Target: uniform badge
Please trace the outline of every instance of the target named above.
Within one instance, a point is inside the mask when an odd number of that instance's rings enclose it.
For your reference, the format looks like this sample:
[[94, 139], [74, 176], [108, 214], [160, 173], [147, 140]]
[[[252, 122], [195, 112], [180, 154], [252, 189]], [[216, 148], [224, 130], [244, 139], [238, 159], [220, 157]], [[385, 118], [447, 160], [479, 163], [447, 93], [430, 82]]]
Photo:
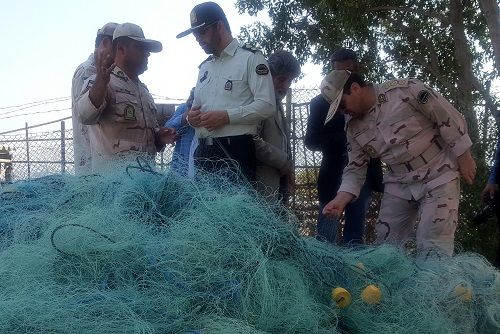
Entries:
[[132, 105], [128, 104], [127, 104], [124, 110], [124, 119], [127, 120], [136, 120], [135, 111], [135, 109]]
[[224, 86], [224, 89], [228, 91], [231, 91], [232, 89], [232, 82], [231, 80], [227, 80]]
[[428, 102], [430, 94], [429, 93], [427, 90], [422, 90], [418, 93], [417, 98], [417, 102], [421, 104], [426, 104]]
[[370, 145], [366, 145], [364, 148], [365, 152], [371, 157], [375, 156], [376, 152], [376, 151], [374, 147]]
[[379, 94], [377, 98], [378, 99], [378, 103], [381, 104], [387, 102], [387, 98], [385, 94]]
[[193, 11], [192, 10], [190, 14], [190, 18], [191, 24], [192, 26], [196, 24], [197, 20], [196, 12], [194, 10]]
[[256, 68], [256, 73], [259, 75], [267, 75], [269, 73], [269, 69], [268, 68], [265, 64], [258, 64]]
[[208, 71], [205, 71], [203, 75], [200, 79], [200, 83], [201, 83], [206, 80], [206, 79], [208, 75]]

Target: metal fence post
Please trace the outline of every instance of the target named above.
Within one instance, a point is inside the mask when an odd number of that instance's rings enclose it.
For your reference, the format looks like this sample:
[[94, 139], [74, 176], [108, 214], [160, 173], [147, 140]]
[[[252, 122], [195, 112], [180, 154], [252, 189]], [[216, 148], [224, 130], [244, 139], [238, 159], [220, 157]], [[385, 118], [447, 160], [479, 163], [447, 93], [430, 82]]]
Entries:
[[29, 143], [29, 131], [28, 124], [26, 121], [25, 126], [25, 130], [26, 148], [26, 155], [27, 165], [28, 181], [31, 177], [30, 164]]
[[286, 120], [288, 123], [288, 128], [291, 129], [292, 127], [293, 120], [292, 119], [292, 98], [293, 92], [291, 88], [288, 88], [285, 99], [286, 113]]
[[61, 173], [65, 173], [66, 169], [66, 157], [65, 150], [66, 152], [65, 141], [65, 122], [63, 121], [61, 121]]
[[[293, 92], [290, 87], [287, 91], [285, 103], [286, 107], [286, 120], [288, 123], [288, 128], [290, 129], [289, 138], [291, 152], [290, 152], [293, 164], [293, 173], [296, 173], [296, 166], [295, 148], [296, 146], [295, 141], [296, 139], [294, 135], [295, 133], [295, 113], [292, 114], [292, 98]], [[293, 208], [296, 201], [295, 190], [292, 190], [290, 197], [290, 203]], [[295, 183], [292, 188], [295, 189]], [[294, 181], [296, 176], [294, 175]]]

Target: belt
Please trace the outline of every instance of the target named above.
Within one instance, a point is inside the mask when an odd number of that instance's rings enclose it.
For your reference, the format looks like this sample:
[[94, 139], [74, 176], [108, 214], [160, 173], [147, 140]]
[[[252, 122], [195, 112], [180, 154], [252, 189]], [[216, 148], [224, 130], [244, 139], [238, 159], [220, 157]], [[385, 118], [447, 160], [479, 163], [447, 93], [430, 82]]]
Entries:
[[236, 144], [238, 139], [242, 139], [246, 137], [250, 137], [251, 139], [252, 135], [245, 135], [228, 136], [222, 137], [215, 137], [198, 138], [199, 144], [200, 145], [207, 146], [211, 146], [217, 143], [222, 144], [230, 145], [232, 141], [236, 141]]
[[208, 137], [206, 138], [200, 138], [198, 139], [199, 143], [199, 145], [210, 146], [212, 146], [214, 142], [213, 139], [214, 138]]
[[398, 164], [388, 165], [389, 170], [395, 173], [401, 174], [411, 172], [427, 164], [431, 160], [440, 152], [442, 151], [442, 146], [435, 142], [431, 142], [433, 143], [422, 153], [418, 156], [406, 162]]

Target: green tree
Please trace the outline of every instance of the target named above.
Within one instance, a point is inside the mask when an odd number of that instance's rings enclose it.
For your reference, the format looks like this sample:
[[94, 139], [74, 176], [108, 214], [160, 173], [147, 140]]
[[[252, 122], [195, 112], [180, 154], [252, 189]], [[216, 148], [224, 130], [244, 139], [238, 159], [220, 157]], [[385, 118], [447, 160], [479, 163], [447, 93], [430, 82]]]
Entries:
[[[391, 0], [387, 1], [373, 0], [346, 1], [332, 0], [237, 0], [239, 11], [253, 14], [266, 9], [271, 20], [271, 26], [260, 23], [244, 28], [242, 32], [245, 39], [254, 40], [268, 52], [281, 48], [291, 49], [303, 61], [310, 59], [327, 67], [331, 51], [342, 46], [351, 47], [360, 53], [367, 77], [379, 81], [389, 79], [394, 73], [399, 77], [418, 77], [435, 86], [457, 106], [467, 119], [473, 141], [479, 143], [478, 121], [474, 107], [483, 100], [491, 112], [498, 110], [495, 101], [486, 87], [498, 73], [500, 38], [493, 40], [498, 34], [498, 5], [492, 0], [472, 1], [448, 0]], [[478, 144], [475, 148], [476, 157], [484, 157], [484, 147]], [[496, 69], [489, 69], [484, 64], [491, 64], [494, 58], [498, 59]]]
[[[395, 77], [417, 77], [432, 85], [451, 101], [466, 118], [473, 143], [473, 151], [478, 167], [478, 174], [474, 186], [464, 186], [460, 217], [463, 225], [480, 206], [479, 194], [486, 181], [488, 157], [486, 151], [491, 155], [497, 133], [491, 114], [498, 115], [498, 102], [490, 92], [491, 82], [500, 75], [500, 15], [497, 0], [360, 0], [356, 1], [326, 0], [236, 0], [239, 10], [253, 15], [266, 10], [271, 21], [269, 25], [258, 23], [243, 28], [241, 34], [243, 39], [252, 41], [262, 47], [268, 53], [281, 48], [293, 51], [301, 61], [311, 60], [328, 70], [328, 60], [332, 51], [340, 47], [348, 47], [357, 51], [364, 66], [364, 73], [370, 81], [379, 82]], [[492, 244], [476, 246], [475, 240], [491, 233], [465, 224], [457, 238], [469, 249], [479, 247], [483, 254], [489, 254]]]

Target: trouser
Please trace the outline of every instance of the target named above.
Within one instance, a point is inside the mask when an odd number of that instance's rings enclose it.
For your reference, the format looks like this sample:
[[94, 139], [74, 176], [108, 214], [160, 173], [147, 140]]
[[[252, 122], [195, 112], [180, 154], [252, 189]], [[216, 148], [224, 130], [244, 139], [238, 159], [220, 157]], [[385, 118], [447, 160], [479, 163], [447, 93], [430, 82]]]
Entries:
[[[343, 243], [348, 244], [362, 244], [364, 234], [365, 218], [371, 198], [372, 189], [369, 182], [365, 182], [357, 199], [346, 206], [344, 215], [345, 223], [343, 234]], [[337, 234], [339, 227], [339, 220], [330, 218], [326, 216], [321, 212], [327, 203], [320, 203], [317, 225], [317, 238], [320, 240], [325, 240], [334, 243], [336, 242]]]
[[419, 255], [424, 257], [444, 255], [452, 256], [454, 247], [454, 236], [458, 220], [458, 208], [460, 192], [459, 178], [428, 191], [421, 200], [406, 200], [384, 192], [381, 204], [376, 230], [377, 234], [376, 242], [381, 243], [385, 242], [396, 243], [404, 242], [412, 236], [415, 230], [415, 225], [418, 219], [419, 221], [416, 231], [417, 250]]
[[215, 173], [227, 177], [231, 180], [237, 182], [245, 182], [255, 183], [256, 160], [255, 148], [253, 136], [249, 135], [241, 135], [239, 136], [233, 136], [213, 138], [199, 138], [199, 144], [194, 154], [195, 160], [195, 166], [199, 169], [203, 170], [208, 173]]
[[497, 224], [499, 225], [497, 229], [497, 243], [496, 256], [494, 264], [497, 268], [500, 268], [500, 192], [496, 192], [494, 198], [495, 203], [494, 205], [495, 215], [497, 219]]

